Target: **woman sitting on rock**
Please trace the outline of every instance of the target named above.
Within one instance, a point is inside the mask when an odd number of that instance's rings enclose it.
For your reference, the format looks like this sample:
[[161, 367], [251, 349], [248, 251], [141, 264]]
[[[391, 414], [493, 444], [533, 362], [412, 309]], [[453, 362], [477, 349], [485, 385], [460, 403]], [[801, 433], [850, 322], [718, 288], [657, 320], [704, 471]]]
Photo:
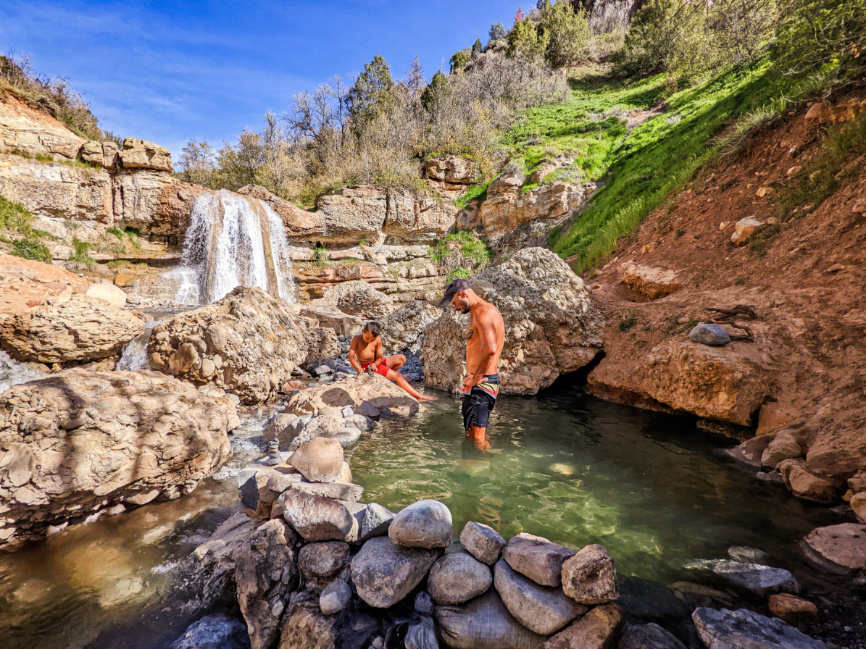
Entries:
[[407, 358], [401, 354], [385, 357], [383, 353], [383, 348], [381, 336], [381, 325], [374, 321], [368, 321], [364, 326], [361, 335], [353, 337], [348, 355], [349, 362], [358, 373], [367, 372], [372, 374], [377, 373], [395, 383], [410, 395], [419, 401], [435, 401], [436, 397], [426, 396], [413, 389], [407, 380], [397, 370], [405, 364]]

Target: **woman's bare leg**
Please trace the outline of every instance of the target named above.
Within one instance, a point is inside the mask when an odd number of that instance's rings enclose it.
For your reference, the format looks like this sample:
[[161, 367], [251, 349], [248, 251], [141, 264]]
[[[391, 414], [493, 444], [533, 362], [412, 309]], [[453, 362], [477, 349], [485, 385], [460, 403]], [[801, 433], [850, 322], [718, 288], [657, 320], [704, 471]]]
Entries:
[[434, 401], [438, 398], [430, 396], [426, 396], [415, 390], [401, 374], [393, 370], [389, 370], [385, 377], [395, 383], [413, 397], [419, 401]]

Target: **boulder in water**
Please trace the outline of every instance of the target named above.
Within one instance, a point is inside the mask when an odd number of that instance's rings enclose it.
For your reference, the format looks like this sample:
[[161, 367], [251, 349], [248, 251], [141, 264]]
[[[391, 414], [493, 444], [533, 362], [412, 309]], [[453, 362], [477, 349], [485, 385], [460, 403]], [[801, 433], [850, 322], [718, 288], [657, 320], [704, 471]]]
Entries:
[[654, 623], [649, 623], [630, 626], [624, 630], [616, 649], [686, 649], [685, 645], [677, 638], [660, 626]]
[[693, 611], [692, 618], [700, 638], [709, 649], [740, 649], [746, 647], [750, 649], [825, 649], [824, 643], [809, 637], [781, 620], [768, 618], [752, 611], [745, 609], [731, 611], [726, 609], [718, 610], [702, 607]]
[[573, 550], [552, 542], [545, 538], [525, 533], [520, 533], [510, 539], [507, 545], [502, 551], [502, 557], [514, 570], [528, 577], [540, 585], [551, 586], [560, 586], [562, 582], [561, 574], [563, 563], [575, 554]]
[[225, 615], [211, 615], [200, 619], [188, 627], [182, 636], [175, 640], [170, 649], [250, 649], [250, 641], [245, 623]]
[[357, 524], [352, 515], [344, 503], [330, 498], [306, 493], [298, 490], [290, 489], [282, 494], [277, 500], [285, 519], [305, 540], [310, 541], [344, 540]]
[[543, 649], [606, 649], [613, 646], [623, 622], [624, 618], [622, 609], [617, 604], [605, 604], [594, 608], [569, 626], [552, 637], [545, 644]]
[[801, 546], [808, 560], [822, 570], [832, 573], [841, 574], [851, 573], [858, 574], [866, 570], [866, 525], [851, 523], [844, 523], [835, 525], [817, 528], [808, 534], [802, 542]]
[[285, 607], [285, 601], [298, 584], [298, 570], [295, 559], [296, 536], [282, 520], [274, 519], [264, 523], [249, 536], [246, 542], [235, 549], [233, 556], [237, 599], [247, 624], [252, 649], [267, 649], [276, 641], [280, 619]]
[[771, 567], [759, 564], [745, 563], [732, 560], [722, 559], [718, 560], [696, 560], [688, 562], [684, 567], [689, 570], [711, 575], [728, 585], [763, 598], [772, 593], [783, 592], [799, 592], [799, 584], [792, 574], [784, 569]]
[[107, 358], [119, 355], [125, 344], [144, 332], [144, 320], [142, 314], [118, 308], [101, 299], [84, 295], [74, 294], [70, 296], [58, 296], [24, 313], [7, 318], [0, 329], [0, 346], [17, 360], [27, 362], [52, 363], [79, 363]]
[[148, 345], [151, 365], [159, 370], [198, 384], [211, 383], [239, 397], [243, 403], [258, 403], [275, 396], [282, 384], [290, 380], [292, 372], [305, 358], [305, 337], [303, 326], [296, 318], [289, 304], [270, 295], [261, 289], [239, 286], [221, 300], [201, 308], [179, 314], [155, 326]]
[[316, 438], [299, 447], [291, 456], [288, 462], [304, 476], [309, 482], [324, 483], [335, 482], [341, 473], [344, 459], [342, 446], [337, 441], [324, 438]]
[[549, 635], [561, 629], [572, 620], [587, 611], [587, 607], [580, 604], [571, 599], [559, 588], [541, 586], [513, 570], [505, 561], [499, 560], [494, 569], [494, 585], [506, 607], [514, 618], [524, 626], [534, 632], [544, 635]]
[[619, 594], [616, 582], [616, 573], [612, 559], [604, 547], [597, 544], [591, 544], [583, 548], [576, 554], [568, 559], [563, 563], [561, 576], [564, 592], [573, 599], [584, 604], [591, 605], [607, 603], [618, 598]]
[[156, 490], [161, 499], [170, 499], [192, 491], [199, 482], [213, 473], [232, 454], [227, 432], [239, 424], [235, 406], [228, 399], [206, 397], [189, 384], [156, 372], [102, 372], [72, 369], [42, 379], [14, 386], [0, 396], [0, 504], [4, 509], [0, 546], [44, 538], [48, 527], [83, 518], [145, 493], [150, 500]]
[[544, 637], [529, 630], [512, 617], [495, 591], [491, 591], [460, 606], [437, 606], [435, 616], [441, 637], [446, 646], [452, 649], [540, 649], [545, 641]]
[[494, 565], [499, 558], [501, 550], [506, 544], [505, 540], [494, 529], [487, 525], [471, 521], [466, 523], [459, 537], [461, 544], [478, 560], [488, 565]]
[[[565, 262], [552, 252], [541, 248], [526, 248], [519, 251], [506, 262], [470, 278], [474, 291], [498, 308], [502, 315], [507, 333], [500, 362], [500, 373], [503, 394], [533, 394], [550, 385], [562, 374], [576, 371], [591, 362], [602, 349], [601, 332], [603, 321], [601, 314], [590, 298], [590, 291]], [[465, 333], [469, 323], [466, 316], [448, 311], [426, 329], [422, 345], [426, 385], [451, 390], [458, 384], [465, 371]]]
[[405, 547], [424, 548], [446, 548], [452, 543], [452, 518], [450, 510], [441, 502], [434, 500], [427, 499], [418, 501], [404, 508], [394, 517], [389, 528], [388, 535], [392, 542]]
[[378, 375], [360, 374], [326, 385], [311, 387], [297, 393], [290, 398], [286, 411], [300, 415], [317, 414], [322, 408], [352, 406], [355, 413], [371, 416], [378, 416], [379, 411], [389, 409], [395, 412], [405, 411], [407, 415], [415, 414], [419, 408], [418, 402], [395, 384]]
[[427, 587], [430, 595], [439, 604], [453, 605], [465, 602], [487, 591], [493, 582], [489, 567], [477, 560], [466, 551], [458, 551], [447, 554], [436, 561], [428, 574]]
[[388, 608], [405, 598], [421, 582], [436, 559], [439, 553], [434, 550], [404, 547], [393, 543], [387, 537], [375, 537], [365, 542], [361, 549], [351, 562], [351, 576], [360, 598], [371, 606], [378, 608]]

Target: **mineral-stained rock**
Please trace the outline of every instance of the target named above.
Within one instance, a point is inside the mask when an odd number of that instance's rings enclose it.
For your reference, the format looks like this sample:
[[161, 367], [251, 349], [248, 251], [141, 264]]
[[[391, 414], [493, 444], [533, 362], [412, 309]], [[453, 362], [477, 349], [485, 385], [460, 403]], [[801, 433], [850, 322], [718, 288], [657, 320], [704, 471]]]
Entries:
[[514, 570], [528, 577], [539, 584], [549, 586], [558, 586], [562, 584], [561, 575], [563, 563], [575, 554], [573, 550], [552, 542], [545, 538], [524, 533], [520, 533], [510, 539], [507, 545], [502, 551], [502, 557]]
[[301, 548], [298, 557], [298, 566], [306, 580], [324, 579], [332, 577], [348, 564], [350, 557], [349, 544], [342, 542], [334, 541], [332, 542], [310, 543]]
[[113, 179], [114, 209], [115, 223], [120, 226], [134, 228], [143, 235], [163, 238], [169, 241], [180, 241], [188, 229], [192, 212], [196, 198], [207, 190], [202, 186], [185, 183], [164, 172], [141, 169], [115, 175]]
[[718, 347], [726, 345], [731, 342], [731, 338], [725, 330], [720, 325], [708, 323], [700, 323], [693, 328], [689, 333], [689, 338], [694, 341], [705, 345]]
[[127, 169], [143, 168], [169, 172], [173, 171], [170, 152], [165, 148], [149, 142], [134, 138], [126, 138], [123, 143], [123, 148], [120, 154], [122, 165]]
[[299, 415], [310, 414], [317, 414], [320, 408], [352, 406], [355, 412], [363, 414], [365, 409], [372, 408], [378, 410], [390, 409], [397, 412], [404, 410], [409, 415], [416, 413], [419, 407], [418, 402], [393, 383], [378, 375], [362, 374], [324, 385], [307, 388], [292, 396], [289, 401], [286, 410]]
[[59, 266], [0, 253], [0, 323], [10, 316], [26, 312], [36, 304], [41, 304], [47, 299], [63, 294], [84, 293], [90, 285], [90, 281], [80, 277]]
[[860, 525], [852, 523], [845, 523], [815, 529], [806, 536], [801, 545], [807, 558], [813, 563], [823, 570], [834, 573], [843, 574], [866, 570], [866, 525]]
[[743, 648], [754, 649], [824, 649], [824, 643], [809, 637], [779, 619], [771, 619], [745, 609], [732, 611], [727, 609], [717, 610], [703, 607], [695, 610], [692, 618], [701, 639], [708, 649], [739, 649]]
[[27, 101], [10, 92], [0, 91], [0, 152], [5, 153], [17, 151], [33, 157], [40, 155], [56, 155], [73, 160], [85, 142], [84, 138], [77, 135], [46, 111], [30, 105]]
[[391, 541], [405, 547], [428, 548], [446, 548], [452, 543], [452, 518], [450, 510], [442, 502], [427, 499], [418, 501], [404, 508], [395, 516], [390, 525], [388, 534]]
[[200, 619], [188, 627], [182, 636], [173, 642], [170, 649], [249, 649], [250, 643], [246, 626], [243, 622], [224, 615], [211, 615]]
[[282, 510], [285, 519], [307, 541], [343, 540], [352, 530], [356, 522], [345, 505], [339, 501], [329, 498], [306, 493], [298, 490], [290, 489], [282, 494], [278, 499], [278, 503]]
[[812, 624], [817, 623], [819, 618], [817, 606], [813, 603], [787, 593], [773, 594], [769, 599], [769, 609], [773, 615], [792, 625], [807, 624]]
[[337, 358], [340, 356], [341, 350], [340, 344], [336, 333], [332, 328], [318, 327], [307, 328], [306, 335], [307, 353], [302, 365], [306, 367], [310, 367], [319, 363], [321, 360]]
[[506, 607], [514, 618], [528, 629], [543, 635], [549, 635], [558, 631], [576, 617], [585, 613], [588, 608], [572, 600], [559, 588], [541, 586], [513, 570], [505, 561], [499, 560], [494, 569], [494, 585]]
[[381, 320], [383, 347], [387, 354], [405, 351], [416, 354], [420, 351], [424, 332], [427, 326], [439, 319], [443, 312], [424, 300], [413, 300], [392, 312]]
[[29, 311], [6, 319], [0, 328], [0, 346], [17, 360], [30, 362], [51, 363], [81, 362], [101, 359], [118, 355], [126, 343], [144, 331], [144, 321], [140, 314], [118, 308], [100, 299], [74, 294], [68, 297], [59, 296], [51, 299]]
[[291, 379], [291, 373], [305, 357], [305, 336], [288, 303], [269, 295], [261, 289], [239, 286], [224, 298], [205, 307], [179, 314], [155, 327], [148, 345], [151, 365], [163, 371], [196, 383], [211, 383], [239, 397], [243, 403], [257, 403], [275, 396], [280, 386]]
[[227, 432], [239, 424], [235, 406], [226, 398], [208, 398], [190, 385], [155, 372], [103, 372], [71, 369], [46, 378], [14, 386], [0, 396], [0, 504], [5, 510], [0, 535], [0, 546], [43, 538], [48, 528], [112, 507], [133, 496], [158, 490], [163, 500], [191, 492], [200, 481], [213, 473], [232, 454]]
[[370, 646], [371, 637], [380, 629], [380, 623], [369, 616], [355, 611], [347, 610], [331, 615], [325, 615], [313, 601], [300, 601], [289, 606], [285, 616], [280, 635], [279, 649], [363, 649]]
[[283, 521], [275, 519], [263, 524], [255, 530], [245, 543], [233, 552], [237, 598], [248, 627], [252, 649], [267, 649], [276, 641], [280, 618], [285, 606], [285, 601], [298, 584], [298, 569], [295, 563], [294, 545], [296, 541], [294, 534]]
[[389, 242], [396, 240], [409, 243], [434, 242], [448, 233], [456, 224], [458, 209], [451, 203], [430, 195], [417, 195], [409, 190], [389, 194], [387, 217], [383, 227], [383, 232], [388, 235]]
[[617, 649], [686, 649], [685, 645], [678, 639], [666, 630], [654, 623], [629, 626], [625, 629], [617, 645]]
[[452, 649], [540, 649], [546, 639], [524, 627], [512, 617], [495, 591], [491, 591], [460, 606], [437, 606], [435, 616], [441, 638], [446, 646]]
[[341, 473], [344, 460], [342, 447], [337, 441], [324, 438], [317, 438], [300, 446], [289, 458], [289, 463], [294, 467], [310, 482], [325, 483], [335, 482]]
[[786, 570], [758, 564], [745, 563], [723, 559], [718, 560], [696, 560], [687, 563], [685, 567], [689, 570], [711, 574], [730, 585], [758, 596], [764, 597], [771, 593], [782, 592], [799, 592], [799, 584], [792, 574]]
[[438, 551], [418, 548], [408, 548], [394, 544], [390, 539], [383, 537], [375, 537], [365, 542], [358, 554], [352, 559], [351, 566], [352, 580], [361, 599], [371, 606], [378, 608], [388, 608], [406, 597], [422, 580], [438, 556]]
[[472, 184], [478, 175], [477, 164], [473, 162], [457, 156], [452, 156], [445, 158], [432, 158], [424, 161], [423, 165], [426, 176], [432, 180], [453, 184]]
[[[502, 314], [507, 332], [500, 365], [502, 392], [509, 394], [534, 394], [546, 387], [562, 374], [577, 370], [591, 362], [603, 346], [600, 337], [602, 317], [590, 299], [590, 292], [581, 279], [556, 254], [541, 248], [527, 248], [518, 251], [505, 263], [488, 269], [470, 279], [473, 287], [481, 297], [495, 305]], [[465, 373], [465, 333], [469, 325], [467, 317], [447, 311], [440, 319], [428, 327], [422, 344], [426, 385], [453, 390]]]
[[617, 604], [606, 604], [594, 608], [566, 628], [549, 639], [544, 645], [544, 649], [608, 649], [613, 646], [624, 618], [622, 609]]
[[351, 599], [352, 593], [351, 589], [347, 583], [341, 579], [335, 579], [323, 589], [319, 599], [319, 606], [322, 613], [326, 615], [331, 615], [339, 612], [345, 609], [348, 605]]
[[427, 589], [434, 600], [439, 604], [446, 604], [453, 605], [465, 602], [485, 592], [492, 585], [492, 576], [488, 567], [474, 558], [467, 552], [459, 551], [450, 553], [440, 558], [432, 567], [428, 576]]
[[494, 565], [499, 558], [500, 552], [507, 542], [492, 528], [484, 524], [470, 521], [466, 523], [459, 537], [462, 545], [478, 560], [488, 565]]
[[327, 289], [323, 297], [310, 303], [311, 307], [323, 306], [325, 307], [332, 306], [347, 314], [359, 316], [363, 318], [377, 318], [387, 316], [394, 308], [393, 300], [386, 294], [375, 289], [367, 282], [360, 280], [354, 280], [337, 284]]
[[564, 561], [562, 568], [562, 578], [563, 590], [568, 596], [581, 603], [590, 605], [601, 604], [612, 601], [618, 598], [619, 594], [616, 582], [616, 573], [612, 559], [603, 546], [596, 544], [584, 546], [577, 554]]
[[639, 265], [632, 262], [625, 262], [622, 266], [621, 282], [636, 292], [651, 300], [662, 298], [682, 288], [675, 271]]

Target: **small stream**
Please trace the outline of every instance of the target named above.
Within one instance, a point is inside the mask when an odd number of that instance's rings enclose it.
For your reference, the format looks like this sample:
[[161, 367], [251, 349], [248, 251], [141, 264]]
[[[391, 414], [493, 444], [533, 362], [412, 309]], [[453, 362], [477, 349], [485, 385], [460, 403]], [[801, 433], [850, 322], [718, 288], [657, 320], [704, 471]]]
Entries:
[[[729, 444], [697, 431], [692, 419], [646, 412], [597, 400], [568, 385], [558, 385], [537, 397], [501, 397], [490, 427], [491, 452], [482, 454], [463, 439], [458, 400], [446, 394], [413, 418], [384, 420], [347, 453], [356, 481], [365, 487], [364, 501], [375, 500], [395, 510], [423, 497], [445, 501], [453, 512], [456, 534], [469, 519], [489, 523], [507, 538], [523, 530], [577, 547], [594, 541], [607, 546], [622, 575], [650, 579], [666, 585], [689, 578], [681, 566], [692, 558], [723, 558], [730, 545], [747, 545], [769, 552], [772, 564], [791, 569], [803, 583], [818, 583], [821, 579], [802, 562], [795, 543], [814, 527], [839, 521], [834, 512], [793, 499], [782, 486], [759, 482], [718, 452]], [[239, 509], [236, 472], [265, 453], [262, 429], [271, 411], [262, 408], [243, 416], [241, 427], [231, 435], [235, 456], [191, 495], [72, 528], [13, 554], [0, 555], [0, 629], [4, 629], [4, 649], [90, 648], [164, 649], [192, 622], [209, 613], [206, 596], [184, 566], [184, 557], [226, 518]]]

